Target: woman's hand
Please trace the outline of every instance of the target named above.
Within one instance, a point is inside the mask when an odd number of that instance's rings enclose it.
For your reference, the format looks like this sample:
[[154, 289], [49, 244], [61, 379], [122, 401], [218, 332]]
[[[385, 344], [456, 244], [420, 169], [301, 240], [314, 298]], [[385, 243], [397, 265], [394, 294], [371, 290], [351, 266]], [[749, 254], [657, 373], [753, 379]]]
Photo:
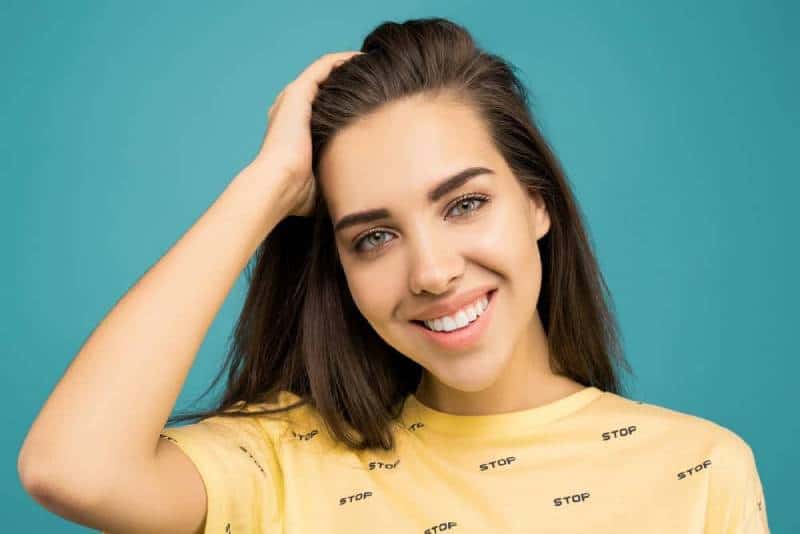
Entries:
[[287, 200], [287, 205], [292, 206], [288, 215], [310, 216], [316, 189], [315, 178], [312, 173], [312, 155], [310, 125], [311, 105], [318, 91], [318, 85], [328, 77], [333, 68], [363, 52], [350, 51], [325, 54], [305, 68], [300, 75], [281, 90], [268, 112], [268, 128], [261, 148], [251, 167], [271, 169], [279, 168], [283, 171], [276, 174], [289, 181], [284, 190], [290, 196]]

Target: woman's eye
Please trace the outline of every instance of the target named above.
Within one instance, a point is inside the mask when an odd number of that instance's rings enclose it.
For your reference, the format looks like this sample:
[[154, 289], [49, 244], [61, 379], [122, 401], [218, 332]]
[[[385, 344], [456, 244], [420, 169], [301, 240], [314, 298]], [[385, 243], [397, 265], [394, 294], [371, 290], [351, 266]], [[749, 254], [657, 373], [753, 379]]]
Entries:
[[357, 252], [362, 253], [368, 253], [378, 249], [382, 246], [378, 241], [379, 245], [376, 247], [363, 250], [361, 248], [361, 243], [370, 243], [372, 244], [376, 242], [371, 240], [372, 237], [384, 235], [388, 235], [388, 232], [377, 230], [367, 234], [361, 239], [356, 243], [355, 248]]
[[[457, 207], [461, 207], [465, 205], [470, 205], [470, 202], [476, 201], [485, 202], [485, 198], [481, 197], [470, 196], [457, 200], [453, 206], [452, 210]], [[475, 210], [466, 210], [469, 212], [477, 210], [479, 208], [475, 208]], [[479, 204], [479, 206], [481, 205], [483, 204]]]
[[[468, 215], [480, 209], [489, 199], [484, 195], [469, 195], [454, 201], [448, 213], [452, 212], [455, 208], [459, 208]], [[375, 236], [388, 235], [388, 232], [383, 230], [375, 230], [366, 234], [355, 243], [354, 248], [358, 254], [371, 254], [381, 249], [386, 240], [379, 240], [376, 247], [362, 249], [361, 245], [365, 243], [370, 243], [371, 238]], [[477, 207], [471, 209], [464, 207], [471, 205], [477, 201]], [[376, 242], [372, 241], [373, 245]]]

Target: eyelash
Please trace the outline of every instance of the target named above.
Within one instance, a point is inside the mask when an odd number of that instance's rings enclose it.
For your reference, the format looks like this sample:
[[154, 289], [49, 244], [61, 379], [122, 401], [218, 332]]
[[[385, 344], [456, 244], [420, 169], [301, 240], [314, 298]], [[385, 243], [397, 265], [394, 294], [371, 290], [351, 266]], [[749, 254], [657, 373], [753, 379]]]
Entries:
[[[371, 255], [382, 249], [385, 245], [378, 245], [368, 250], [359, 250], [361, 243], [365, 241], [371, 236], [375, 234], [379, 234], [388, 233], [384, 230], [379, 228], [373, 228], [356, 240], [353, 247], [356, 253], [363, 255]], [[451, 203], [447, 211], [448, 213], [456, 206], [462, 202], [469, 200], [480, 200], [481, 202], [477, 208], [467, 211], [467, 217], [481, 209], [484, 205], [490, 201], [487, 195], [470, 193], [458, 198]]]

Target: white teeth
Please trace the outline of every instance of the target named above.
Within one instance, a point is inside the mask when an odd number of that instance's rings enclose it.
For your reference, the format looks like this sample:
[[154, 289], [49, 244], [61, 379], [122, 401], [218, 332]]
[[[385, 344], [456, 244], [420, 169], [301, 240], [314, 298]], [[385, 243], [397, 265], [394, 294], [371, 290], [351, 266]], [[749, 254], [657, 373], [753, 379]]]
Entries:
[[488, 305], [488, 296], [484, 295], [473, 304], [469, 305], [450, 316], [445, 316], [432, 320], [423, 321], [426, 327], [435, 331], [451, 331], [463, 327], [472, 322], [483, 313]]

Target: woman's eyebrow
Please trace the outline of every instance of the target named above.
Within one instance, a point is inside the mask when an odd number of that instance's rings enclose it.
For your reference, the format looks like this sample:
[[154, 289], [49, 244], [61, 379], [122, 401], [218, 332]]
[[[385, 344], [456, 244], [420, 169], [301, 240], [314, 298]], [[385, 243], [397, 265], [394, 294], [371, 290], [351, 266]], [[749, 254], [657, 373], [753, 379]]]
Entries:
[[[434, 203], [451, 191], [459, 188], [471, 179], [477, 176], [485, 174], [494, 174], [493, 170], [483, 167], [471, 167], [461, 171], [454, 175], [444, 179], [430, 190], [427, 195], [429, 202]], [[349, 214], [343, 217], [334, 225], [334, 232], [337, 233], [349, 227], [359, 224], [384, 219], [391, 218], [391, 212], [386, 208], [377, 208]]]

